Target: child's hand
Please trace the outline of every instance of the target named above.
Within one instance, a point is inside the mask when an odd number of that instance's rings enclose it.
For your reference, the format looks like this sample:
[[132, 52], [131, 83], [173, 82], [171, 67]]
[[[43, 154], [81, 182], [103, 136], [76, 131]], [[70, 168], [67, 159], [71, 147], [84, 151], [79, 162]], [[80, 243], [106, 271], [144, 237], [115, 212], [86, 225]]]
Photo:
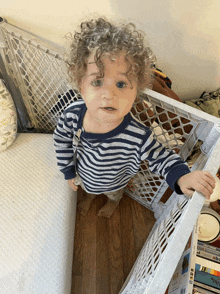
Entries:
[[214, 187], [215, 189], [215, 180], [214, 178], [209, 172], [205, 171], [201, 171], [197, 170], [187, 174], [183, 176], [178, 179], [177, 183], [184, 194], [189, 197], [193, 197], [192, 196], [195, 190], [196, 191], [201, 193], [208, 199], [210, 199], [210, 196], [213, 192]]
[[69, 186], [75, 191], [79, 190], [78, 189], [78, 187], [75, 183], [75, 178], [72, 179], [68, 180], [67, 181]]

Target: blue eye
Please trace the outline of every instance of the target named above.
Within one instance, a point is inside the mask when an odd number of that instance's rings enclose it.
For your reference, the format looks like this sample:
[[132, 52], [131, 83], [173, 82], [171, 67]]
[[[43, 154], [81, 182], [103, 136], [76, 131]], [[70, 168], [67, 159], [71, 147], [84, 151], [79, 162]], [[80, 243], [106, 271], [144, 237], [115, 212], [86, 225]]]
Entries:
[[122, 82], [118, 82], [117, 85], [118, 88], [124, 88], [126, 85], [126, 83], [121, 81]]
[[99, 87], [103, 85], [101, 84], [103, 84], [101, 80], [94, 80], [93, 82], [92, 80], [92, 85], [95, 87]]

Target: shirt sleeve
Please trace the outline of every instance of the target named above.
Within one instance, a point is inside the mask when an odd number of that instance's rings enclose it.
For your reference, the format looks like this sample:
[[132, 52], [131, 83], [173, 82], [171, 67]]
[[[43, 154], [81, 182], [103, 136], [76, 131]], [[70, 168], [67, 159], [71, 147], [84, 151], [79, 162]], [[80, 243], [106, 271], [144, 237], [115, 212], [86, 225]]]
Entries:
[[155, 140], [151, 131], [146, 134], [146, 139], [141, 149], [141, 160], [147, 159], [149, 163], [149, 168], [151, 172], [163, 176], [170, 187], [173, 190], [178, 194], [183, 194], [180, 188], [177, 183], [177, 180], [182, 176], [191, 172], [186, 162], [182, 161], [179, 155], [174, 152], [164, 147], [162, 144]]
[[68, 180], [76, 177], [76, 173], [73, 160], [74, 156], [73, 142], [72, 144], [74, 133], [73, 122], [74, 120], [73, 115], [71, 112], [65, 111], [61, 116], [59, 120], [56, 128], [53, 135], [55, 149], [56, 153], [57, 163], [60, 170], [64, 175], [65, 179]]

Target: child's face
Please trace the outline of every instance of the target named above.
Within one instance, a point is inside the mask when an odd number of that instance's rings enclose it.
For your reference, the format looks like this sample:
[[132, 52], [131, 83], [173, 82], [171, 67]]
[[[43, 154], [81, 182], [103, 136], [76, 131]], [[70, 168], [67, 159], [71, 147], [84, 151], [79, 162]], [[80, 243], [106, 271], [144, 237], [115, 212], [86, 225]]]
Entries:
[[104, 78], [98, 78], [99, 74], [99, 70], [94, 60], [94, 54], [91, 54], [88, 60], [87, 71], [81, 83], [81, 94], [87, 107], [87, 112], [89, 112], [90, 117], [101, 123], [118, 123], [122, 121], [124, 117], [131, 109], [137, 95], [137, 86], [136, 82], [132, 81], [132, 86], [125, 73], [128, 71], [129, 67], [125, 60], [125, 53], [116, 54], [113, 61], [108, 55], [103, 54], [102, 61], [104, 65]]

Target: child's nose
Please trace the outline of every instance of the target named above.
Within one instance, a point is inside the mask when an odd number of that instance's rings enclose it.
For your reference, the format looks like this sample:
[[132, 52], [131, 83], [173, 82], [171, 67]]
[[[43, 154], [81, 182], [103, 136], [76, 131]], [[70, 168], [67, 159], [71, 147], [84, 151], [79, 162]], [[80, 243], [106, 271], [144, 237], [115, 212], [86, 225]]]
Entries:
[[108, 90], [104, 91], [104, 94], [103, 92], [102, 98], [111, 100], [112, 99], [116, 99], [117, 96], [116, 95], [115, 91], [114, 91], [111, 89], [106, 89]]

